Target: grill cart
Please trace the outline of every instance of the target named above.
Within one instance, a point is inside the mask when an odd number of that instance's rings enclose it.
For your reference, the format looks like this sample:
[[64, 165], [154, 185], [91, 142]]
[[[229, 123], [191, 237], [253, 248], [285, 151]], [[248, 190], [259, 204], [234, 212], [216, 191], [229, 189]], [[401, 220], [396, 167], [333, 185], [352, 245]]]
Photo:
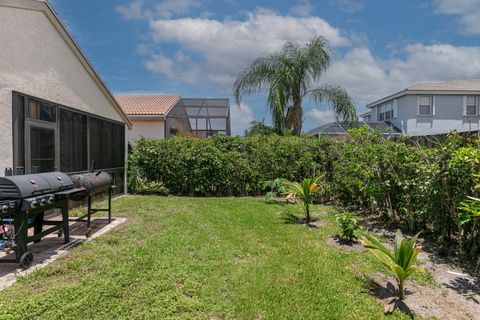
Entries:
[[[86, 191], [82, 188], [75, 188], [72, 179], [64, 173], [58, 172], [38, 174], [0, 177], [0, 220], [2, 243], [9, 246], [15, 250], [15, 259], [2, 259], [0, 262], [16, 262], [23, 268], [29, 268], [33, 261], [33, 254], [27, 251], [28, 243], [39, 241], [46, 235], [56, 232], [64, 236], [65, 243], [69, 243], [68, 206], [68, 199], [74, 195], [78, 196]], [[58, 221], [44, 221], [43, 217], [45, 210], [60, 209], [62, 213], [62, 219]], [[33, 235], [29, 236], [28, 230], [33, 227], [34, 229]], [[47, 229], [43, 230], [44, 225], [51, 226]]]

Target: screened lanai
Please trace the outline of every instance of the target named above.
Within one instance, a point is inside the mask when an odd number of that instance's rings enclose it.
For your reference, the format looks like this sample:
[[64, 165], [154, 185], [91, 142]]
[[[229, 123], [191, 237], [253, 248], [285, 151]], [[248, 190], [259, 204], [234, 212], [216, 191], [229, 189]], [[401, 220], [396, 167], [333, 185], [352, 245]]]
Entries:
[[166, 118], [166, 136], [167, 138], [183, 132], [190, 135], [201, 138], [209, 137], [218, 134], [230, 136], [230, 107], [228, 99], [186, 98], [182, 98], [172, 109], [168, 114]]

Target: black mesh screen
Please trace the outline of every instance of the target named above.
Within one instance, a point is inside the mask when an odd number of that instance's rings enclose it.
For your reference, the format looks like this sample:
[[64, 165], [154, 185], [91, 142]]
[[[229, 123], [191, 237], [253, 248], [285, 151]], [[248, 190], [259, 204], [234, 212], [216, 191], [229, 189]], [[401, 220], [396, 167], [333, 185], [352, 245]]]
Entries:
[[77, 113], [63, 109], [60, 109], [59, 115], [60, 119], [60, 170], [64, 172], [76, 172], [88, 170], [88, 136], [87, 117], [86, 115]]
[[125, 134], [123, 125], [92, 117], [90, 119], [90, 153], [93, 169], [103, 169], [124, 167], [125, 143]]

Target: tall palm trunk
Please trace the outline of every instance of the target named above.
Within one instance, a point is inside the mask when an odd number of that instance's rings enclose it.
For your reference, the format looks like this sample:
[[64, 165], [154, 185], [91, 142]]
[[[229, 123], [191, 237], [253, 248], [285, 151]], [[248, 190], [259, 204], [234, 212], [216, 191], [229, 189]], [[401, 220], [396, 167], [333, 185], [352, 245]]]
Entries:
[[302, 128], [302, 120], [303, 116], [302, 109], [302, 98], [299, 96], [295, 96], [293, 99], [293, 105], [289, 111], [288, 118], [288, 127], [292, 129], [293, 130], [293, 134], [297, 136], [300, 136]]

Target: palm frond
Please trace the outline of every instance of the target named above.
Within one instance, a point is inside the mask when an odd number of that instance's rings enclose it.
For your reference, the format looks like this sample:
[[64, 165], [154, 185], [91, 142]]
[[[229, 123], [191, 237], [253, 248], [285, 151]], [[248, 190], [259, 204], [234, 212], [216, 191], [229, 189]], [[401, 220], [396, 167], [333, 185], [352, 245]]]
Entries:
[[330, 103], [336, 116], [337, 120], [351, 124], [356, 124], [358, 120], [357, 112], [352, 100], [346, 91], [342, 88], [337, 86], [323, 85], [324, 86], [312, 90], [308, 92], [312, 97], [315, 102], [325, 102]]

